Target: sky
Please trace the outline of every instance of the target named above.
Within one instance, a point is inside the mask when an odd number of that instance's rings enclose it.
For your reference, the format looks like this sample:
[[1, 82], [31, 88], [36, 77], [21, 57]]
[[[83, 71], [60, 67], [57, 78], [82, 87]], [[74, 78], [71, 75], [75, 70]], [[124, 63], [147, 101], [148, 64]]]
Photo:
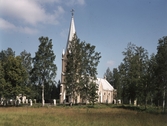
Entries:
[[108, 67], [112, 70], [113, 68], [117, 68], [120, 64], [124, 57], [122, 53], [130, 42], [138, 46], [141, 46], [147, 50], [150, 55], [157, 52], [156, 47], [157, 49], [158, 40], [164, 36], [167, 36], [167, 0], [97, 0], [0, 0], [0, 51], [8, 48], [12, 48], [18, 56], [24, 50], [30, 53], [33, 58], [38, 50], [39, 42], [38, 38], [42, 36], [47, 37], [52, 40], [54, 53], [56, 56], [55, 63], [58, 69], [57, 72], [56, 81], [61, 80], [61, 61], [62, 51], [66, 48], [68, 33], [69, 28], [71, 20], [71, 10], [74, 9], [74, 18], [75, 26], [78, 38], [81, 40], [96, 46], [95, 52], [101, 52], [102, 57], [99, 64], [97, 68], [98, 73], [97, 77], [103, 78], [105, 72]]

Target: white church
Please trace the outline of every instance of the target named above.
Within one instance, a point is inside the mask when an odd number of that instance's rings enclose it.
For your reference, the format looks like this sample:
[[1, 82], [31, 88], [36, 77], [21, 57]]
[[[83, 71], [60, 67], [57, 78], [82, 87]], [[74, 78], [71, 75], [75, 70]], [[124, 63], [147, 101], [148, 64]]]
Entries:
[[[68, 36], [66, 48], [67, 49], [63, 50], [62, 59], [62, 68], [61, 77], [60, 94], [60, 104], [62, 104], [66, 99], [69, 103], [70, 102], [69, 98], [66, 93], [65, 80], [65, 75], [64, 77], [66, 63], [67, 57], [66, 57], [68, 52], [67, 51], [69, 46], [69, 42], [72, 41], [74, 34], [76, 34], [75, 26], [74, 22], [74, 18], [73, 11], [72, 9], [72, 14], [70, 26]], [[115, 91], [113, 87], [104, 77], [104, 79], [102, 78], [97, 78], [96, 83], [98, 87], [98, 91], [97, 91], [99, 98], [97, 99], [98, 101], [98, 103], [113, 103], [114, 97], [115, 97], [114, 95], [114, 91]], [[83, 102], [79, 95], [78, 95], [75, 100], [76, 102], [74, 103], [81, 103]]]

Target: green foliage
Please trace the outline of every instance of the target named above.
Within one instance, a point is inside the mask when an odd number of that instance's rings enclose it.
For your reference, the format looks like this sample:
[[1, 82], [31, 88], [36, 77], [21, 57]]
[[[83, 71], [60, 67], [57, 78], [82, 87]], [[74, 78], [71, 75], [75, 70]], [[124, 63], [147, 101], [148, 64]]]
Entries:
[[4, 69], [3, 73], [4, 80], [3, 78], [1, 79], [6, 81], [2, 81], [4, 82], [2, 86], [3, 95], [5, 98], [9, 98], [11, 97], [15, 98], [18, 94], [24, 94], [24, 91], [25, 85], [23, 84], [26, 79], [27, 81], [28, 75], [27, 77], [26, 69], [22, 66], [21, 62], [21, 58], [19, 56], [15, 57], [11, 55], [7, 56], [9, 57], [6, 57], [4, 62], [3, 63], [3, 69]]
[[106, 73], [104, 75], [106, 79], [113, 87], [113, 88], [117, 90], [117, 95], [113, 97], [115, 98], [113, 99], [118, 99], [116, 100], [123, 98], [121, 97], [122, 89], [121, 80], [120, 82], [121, 78], [121, 76], [117, 68], [114, 68], [112, 72], [109, 68], [107, 68]]
[[8, 50], [2, 50], [0, 53], [0, 59], [3, 63], [5, 61], [8, 56], [14, 56], [15, 58], [15, 52], [10, 48], [6, 49]]
[[[39, 48], [34, 58], [31, 57], [31, 54], [26, 52], [25, 50], [20, 53], [20, 56], [15, 56], [15, 52], [10, 48], [6, 50], [2, 50], [0, 53], [0, 97], [10, 98], [14, 98], [19, 94], [26, 95], [28, 99], [29, 98], [40, 98], [41, 94], [41, 83], [39, 82], [44, 82], [45, 85], [46, 95], [48, 99], [55, 97], [53, 94], [54, 90], [57, 90], [55, 81], [56, 72], [57, 68], [55, 64], [54, 65], [55, 56], [52, 49], [52, 40], [47, 37], [46, 38], [42, 37], [39, 38], [40, 43]], [[33, 70], [32, 68], [33, 65]]]
[[116, 69], [113, 69], [113, 75], [110, 75], [110, 79], [111, 77], [113, 78], [113, 82], [114, 88], [118, 88], [120, 90], [117, 90], [117, 95], [121, 96], [123, 103], [128, 103], [130, 99], [132, 102], [132, 104], [135, 99], [137, 99], [138, 104], [143, 105], [144, 103], [146, 110], [148, 104], [152, 105], [151, 106], [155, 105], [159, 107], [159, 106], [163, 106], [163, 110], [165, 111], [167, 96], [166, 98], [167, 84], [167, 78], [166, 80], [167, 74], [167, 36], [163, 37], [164, 38], [159, 39], [157, 49], [157, 54], [152, 54], [149, 59], [148, 57], [148, 53], [144, 48], [140, 47], [137, 46], [131, 43], [129, 43], [126, 49], [123, 53], [124, 56], [123, 63], [120, 64], [118, 68], [118, 72]]
[[67, 94], [71, 96], [74, 100], [76, 96], [76, 93], [79, 93], [79, 89], [77, 88], [79, 88], [78, 84], [79, 86], [79, 81], [78, 81], [80, 77], [81, 74], [79, 73], [81, 68], [82, 68], [80, 64], [81, 58], [80, 54], [81, 54], [80, 40], [75, 36], [74, 37], [72, 41], [71, 40], [68, 50], [67, 59], [66, 63], [67, 61], [65, 76], [66, 76], [65, 78], [65, 82]]
[[20, 56], [22, 60], [22, 64], [26, 69], [27, 72], [30, 76], [30, 73], [32, 69], [32, 58], [30, 53], [27, 53], [25, 50], [21, 52], [20, 55]]
[[[113, 74], [109, 67], [108, 67], [104, 75], [104, 76], [109, 83], [113, 86]], [[115, 88], [115, 87], [114, 86], [114, 88]]]
[[119, 100], [117, 99], [121, 99], [122, 88], [121, 81], [120, 82], [121, 78], [120, 74], [117, 68], [114, 68], [113, 71], [113, 85], [114, 89], [118, 90], [117, 91], [117, 95], [116, 99]]
[[140, 97], [141, 99], [143, 93], [141, 93], [145, 87], [146, 86], [143, 82], [145, 81], [144, 78], [146, 74], [146, 72], [148, 65], [147, 66], [148, 58], [148, 53], [145, 49], [141, 47], [137, 47], [136, 45], [129, 43], [127, 49], [126, 47], [126, 51], [123, 52], [123, 55], [126, 57], [122, 60], [124, 61], [125, 76], [124, 74], [125, 89], [127, 93], [125, 94], [130, 101], [131, 98], [132, 102], [136, 99], [140, 100]]
[[87, 100], [88, 100], [88, 96], [89, 90], [90, 80], [96, 80], [97, 70], [97, 66], [99, 62], [100, 57], [101, 59], [100, 53], [96, 52], [95, 51], [95, 46], [92, 45], [88, 43], [82, 42], [78, 39], [76, 35], [75, 35], [69, 45], [68, 51], [66, 64], [65, 81], [66, 88], [67, 94], [71, 96], [74, 99], [76, 96], [76, 94], [80, 94], [81, 98]]
[[4, 97], [5, 93], [4, 87], [5, 89], [6, 86], [6, 81], [4, 77], [5, 77], [5, 74], [4, 69], [2, 65], [2, 62], [0, 60], [0, 72], [1, 70], [0, 75], [0, 97]]
[[38, 91], [37, 98], [39, 95], [39, 99], [41, 98], [39, 94], [41, 94], [41, 85], [44, 84], [45, 95], [46, 99], [50, 99], [51, 98], [50, 94], [51, 90], [50, 85], [51, 85], [55, 84], [55, 80], [57, 68], [55, 63], [54, 65], [54, 61], [56, 57], [54, 54], [53, 50], [52, 39], [50, 39], [47, 37], [40, 37], [39, 40], [40, 44], [38, 48], [38, 51], [35, 53], [35, 57], [33, 59], [33, 68], [31, 72], [32, 76], [31, 75], [32, 83], [33, 81], [36, 86], [34, 86]]
[[160, 38], [158, 43], [157, 50], [156, 59], [157, 65], [156, 74], [157, 78], [156, 76], [157, 82], [156, 88], [157, 92], [157, 96], [161, 97], [160, 96], [163, 98], [163, 109], [165, 112], [165, 102], [166, 98], [167, 84], [167, 36], [166, 36], [164, 37], [161, 39]]
[[30, 86], [31, 82], [30, 81], [30, 75], [31, 67], [32, 63], [31, 54], [26, 52], [26, 51], [21, 52], [20, 56], [15, 57], [15, 52], [10, 48], [6, 49], [8, 50], [2, 50], [0, 54], [1, 67], [2, 71], [1, 78], [2, 83], [1, 84], [2, 88], [1, 89], [1, 96], [4, 97], [11, 97], [15, 98], [15, 95], [20, 94], [28, 96], [28, 94], [33, 94], [31, 89]]
[[99, 97], [97, 92], [98, 88], [97, 84], [93, 82], [92, 82], [88, 85], [87, 89], [88, 87], [88, 93], [87, 91], [88, 97], [89, 102], [93, 104], [94, 106], [95, 102], [97, 102], [97, 98]]
[[26, 69], [26, 72], [28, 76], [28, 79], [24, 81], [25, 89], [25, 93], [28, 98], [33, 98], [35, 94], [35, 90], [34, 92], [33, 87], [31, 80], [31, 76], [32, 64], [32, 58], [30, 53], [27, 53], [25, 50], [21, 52], [20, 55], [22, 62], [23, 67]]

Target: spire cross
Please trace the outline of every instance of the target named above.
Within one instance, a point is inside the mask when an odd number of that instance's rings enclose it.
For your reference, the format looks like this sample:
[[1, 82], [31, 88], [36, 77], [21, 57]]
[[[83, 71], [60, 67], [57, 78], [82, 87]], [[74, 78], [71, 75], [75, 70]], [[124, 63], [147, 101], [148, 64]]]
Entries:
[[74, 10], [73, 9], [71, 11], [73, 17], [74, 13]]

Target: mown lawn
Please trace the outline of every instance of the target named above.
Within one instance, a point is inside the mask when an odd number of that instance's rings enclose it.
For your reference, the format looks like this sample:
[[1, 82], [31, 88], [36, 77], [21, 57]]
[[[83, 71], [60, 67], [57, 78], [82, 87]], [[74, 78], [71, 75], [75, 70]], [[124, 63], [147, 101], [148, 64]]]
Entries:
[[31, 107], [1, 107], [0, 110], [0, 126], [166, 126], [167, 124], [167, 115], [163, 114], [150, 114], [148, 113], [131, 110], [119, 108], [113, 108], [107, 107], [97, 108], [69, 107], [65, 107], [60, 106], [56, 107], [41, 107], [37, 108]]

